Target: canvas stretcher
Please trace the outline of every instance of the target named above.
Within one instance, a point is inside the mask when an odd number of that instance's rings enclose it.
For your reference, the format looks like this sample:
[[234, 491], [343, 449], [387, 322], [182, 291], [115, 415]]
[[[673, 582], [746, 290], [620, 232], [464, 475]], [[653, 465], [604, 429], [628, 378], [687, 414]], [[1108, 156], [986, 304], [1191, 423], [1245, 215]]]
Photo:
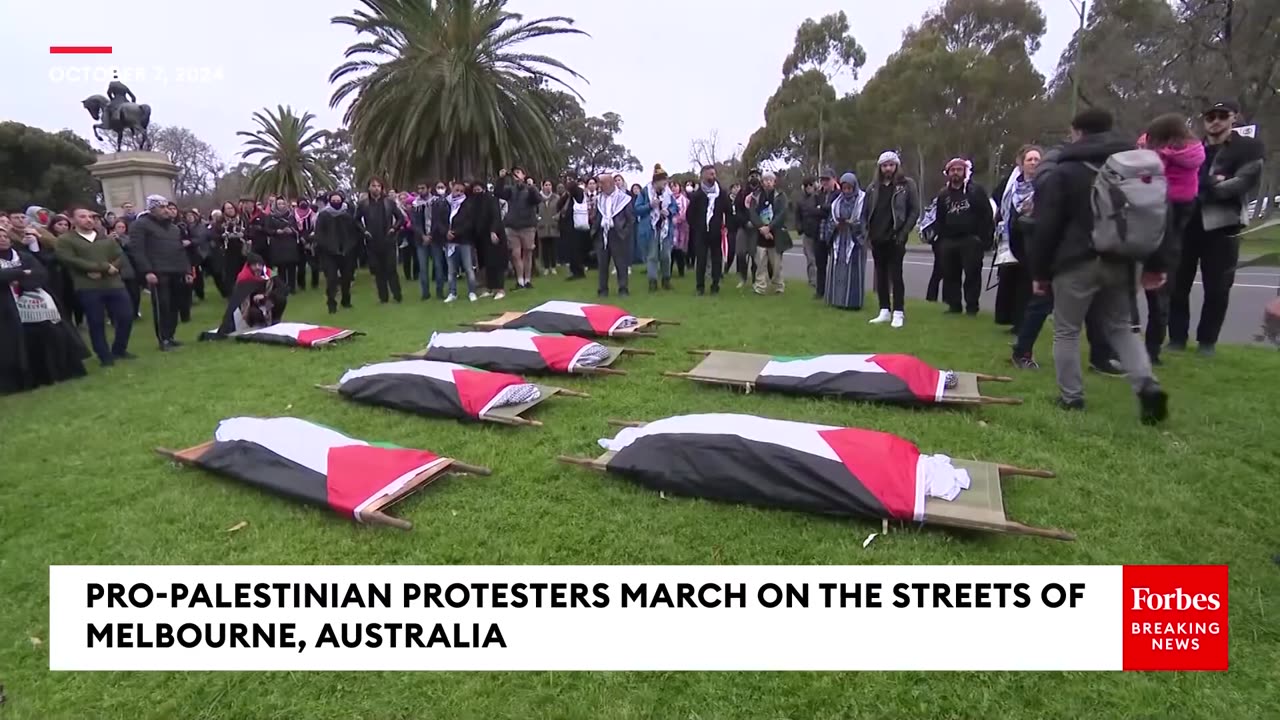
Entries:
[[278, 345], [288, 347], [323, 348], [353, 337], [366, 335], [363, 331], [348, 329], [290, 323], [290, 332], [275, 333], [270, 331], [274, 326], [237, 331], [224, 334], [215, 329], [201, 333], [199, 340], [206, 341], [234, 340], [259, 344]]
[[[271, 443], [222, 442], [216, 439], [181, 450], [155, 448], [156, 453], [181, 465], [197, 467], [300, 503], [327, 508], [358, 522], [411, 530], [413, 526], [409, 521], [387, 514], [388, 509], [442, 477], [461, 474], [483, 476], [491, 475], [490, 469], [422, 451], [370, 445], [361, 441], [338, 449], [355, 455], [323, 469], [309, 468], [283, 455], [271, 452]], [[332, 433], [324, 428], [290, 418], [265, 421], [294, 421], [301, 427], [310, 427]]]
[[[477, 416], [480, 421], [512, 426], [522, 426], [539, 427], [543, 426], [543, 421], [524, 418], [523, 415], [555, 395], [578, 398], [590, 398], [589, 394], [568, 389], [538, 384], [534, 384], [540, 393], [538, 398], [529, 402], [493, 408]], [[317, 384], [315, 388], [335, 394], [340, 394], [340, 385], [323, 385]], [[435, 417], [432, 415], [422, 414], [426, 417]]]
[[[1034, 536], [1067, 541], [1076, 540], [1074, 533], [1059, 529], [1033, 526], [1010, 519], [1007, 515], [1003, 493], [1003, 482], [1006, 478], [1017, 477], [1052, 478], [1056, 475], [1049, 470], [1026, 469], [1004, 464], [979, 460], [965, 460], [949, 458], [951, 465], [968, 473], [970, 485], [954, 499], [947, 500], [931, 497], [925, 498], [922, 511], [917, 520], [926, 525], [1003, 534]], [[596, 457], [558, 456], [557, 461], [603, 472], [619, 474], [610, 464], [619, 454], [612, 450], [608, 450]], [[608, 420], [611, 426], [625, 428], [645, 428], [649, 423], [621, 420]], [[779, 508], [785, 506], [766, 502], [753, 502], [748, 504]], [[881, 517], [887, 532], [890, 517]], [[781, 492], [792, 493], [795, 487], [785, 487]], [[704, 461], [709, 450], [694, 450], [701, 453]], [[825, 513], [857, 516], [857, 513]], [[760, 457], [752, 460], [759, 464]]]
[[[657, 337], [657, 332], [651, 329], [661, 325], [678, 325], [678, 322], [661, 320], [653, 318], [637, 318], [637, 326], [616, 331], [608, 337], [618, 338], [641, 337]], [[524, 316], [524, 312], [505, 312], [492, 319], [477, 321], [473, 323], [462, 323], [460, 327], [468, 327], [480, 330], [496, 330], [510, 327]]]
[[[613, 346], [607, 346], [608, 356], [593, 366], [574, 365], [566, 372], [562, 373], [547, 369], [546, 374], [590, 375], [626, 375], [627, 371], [611, 367], [624, 355], [655, 355], [654, 351], [635, 348], [624, 348]], [[498, 356], [470, 363], [487, 370], [501, 372], [529, 372], [522, 368], [511, 366], [503, 362]], [[424, 348], [418, 351], [410, 353], [395, 353], [392, 357], [402, 359], [432, 360], [430, 348]]]
[[[767, 355], [713, 350], [689, 350], [690, 354], [701, 356], [702, 360], [688, 372], [663, 372], [664, 376], [691, 380], [700, 383], [733, 387], [748, 393], [756, 391], [774, 390], [769, 387], [761, 387], [761, 374], [775, 358]], [[918, 397], [911, 399], [886, 399], [873, 393], [862, 395], [855, 393], [843, 394], [848, 399], [877, 402], [905, 402], [909, 404], [943, 404], [947, 405], [1022, 404], [1021, 398], [987, 396], [982, 393], [979, 382], [1013, 382], [1011, 377], [965, 372], [953, 372], [954, 384], [943, 387], [928, 400]], [[810, 393], [798, 388], [790, 391], [794, 394], [826, 395], [831, 393]]]

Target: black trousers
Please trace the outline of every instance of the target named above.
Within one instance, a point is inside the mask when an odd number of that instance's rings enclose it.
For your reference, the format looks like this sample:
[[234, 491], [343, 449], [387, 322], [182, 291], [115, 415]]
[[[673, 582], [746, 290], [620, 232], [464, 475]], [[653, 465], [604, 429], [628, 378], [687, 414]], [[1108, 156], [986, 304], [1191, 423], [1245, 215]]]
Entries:
[[557, 236], [548, 236], [550, 237], [538, 236], [537, 243], [543, 271], [553, 269], [557, 266]]
[[173, 340], [175, 336], [184, 296], [187, 300], [186, 311], [189, 317], [190, 308], [189, 304], [190, 290], [183, 273], [156, 273], [158, 283], [151, 287], [151, 302], [156, 338], [162, 343]]
[[933, 257], [933, 263], [930, 278], [927, 285], [926, 294], [925, 298], [927, 302], [936, 302], [939, 298], [939, 292], [943, 277], [944, 265], [942, 260], [941, 241], [936, 240], [931, 246]]
[[595, 247], [597, 259], [598, 281], [598, 292], [603, 295], [608, 293], [609, 289], [610, 267], [611, 262], [616, 271], [618, 288], [619, 292], [629, 292], [629, 277], [632, 249], [626, 241], [615, 241], [607, 245], [598, 241]]
[[696, 285], [697, 290], [701, 292], [705, 289], [706, 276], [709, 264], [711, 273], [711, 288], [712, 292], [718, 292], [722, 277], [724, 260], [719, 239], [708, 235], [700, 235], [695, 238], [691, 238], [694, 254]]
[[127, 295], [129, 296], [132, 312], [131, 317], [138, 317], [141, 311], [141, 284], [138, 279], [123, 281]]
[[1190, 296], [1198, 269], [1201, 276], [1203, 299], [1196, 339], [1200, 345], [1213, 345], [1218, 341], [1228, 308], [1239, 257], [1240, 240], [1235, 227], [1211, 231], [1205, 231], [1199, 213], [1192, 214], [1183, 239], [1181, 255], [1170, 297], [1168, 331], [1170, 342], [1184, 344], [1188, 341], [1190, 320]]
[[318, 263], [325, 277], [325, 291], [328, 308], [332, 310], [336, 308], [339, 291], [341, 292], [341, 302], [344, 307], [351, 307], [351, 283], [356, 261], [354, 255], [338, 255], [323, 253], [317, 255]]
[[[892, 242], [872, 245], [875, 278], [880, 310], [905, 311], [905, 282], [903, 272], [903, 266], [905, 254], [905, 246]], [[821, 275], [825, 276], [825, 266]]]
[[498, 243], [493, 243], [487, 238], [476, 246], [479, 254], [478, 262], [483, 266], [483, 270], [486, 288], [494, 293], [504, 290], [508, 260], [505, 243], [500, 236]]
[[277, 265], [280, 275], [280, 280], [291, 294], [296, 292], [298, 283], [299, 264], [293, 263], [284, 263]]
[[411, 239], [407, 246], [398, 249], [400, 257], [402, 271], [406, 281], [413, 281], [418, 279], [420, 271], [416, 249]]
[[194, 297], [202, 301], [205, 299], [205, 269], [200, 265], [196, 263], [193, 267], [194, 278], [190, 287]]
[[995, 322], [1000, 325], [1010, 325], [1016, 329], [1019, 325], [1031, 296], [1031, 279], [1029, 269], [1021, 262], [1002, 266], [996, 270], [999, 279], [995, 302]]
[[940, 252], [943, 271], [942, 298], [954, 312], [965, 308], [971, 314], [978, 313], [982, 284], [982, 262], [984, 253], [980, 240], [974, 236], [965, 238], [950, 238], [939, 240], [942, 245]]
[[379, 301], [384, 303], [393, 298], [399, 303], [402, 299], [401, 287], [398, 273], [397, 250], [395, 242], [389, 238], [383, 241], [367, 244], [367, 254], [369, 268], [374, 277]]

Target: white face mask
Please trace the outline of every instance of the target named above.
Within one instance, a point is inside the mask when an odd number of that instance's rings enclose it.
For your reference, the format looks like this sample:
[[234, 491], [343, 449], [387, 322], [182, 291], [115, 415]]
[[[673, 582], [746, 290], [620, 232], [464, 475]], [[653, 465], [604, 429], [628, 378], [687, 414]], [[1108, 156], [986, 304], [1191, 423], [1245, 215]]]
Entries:
[[695, 190], [694, 186], [690, 184], [691, 185], [686, 185], [685, 188], [686, 192], [691, 193]]
[[443, 188], [439, 188], [435, 190], [437, 196], [443, 196], [446, 194], [446, 190]]

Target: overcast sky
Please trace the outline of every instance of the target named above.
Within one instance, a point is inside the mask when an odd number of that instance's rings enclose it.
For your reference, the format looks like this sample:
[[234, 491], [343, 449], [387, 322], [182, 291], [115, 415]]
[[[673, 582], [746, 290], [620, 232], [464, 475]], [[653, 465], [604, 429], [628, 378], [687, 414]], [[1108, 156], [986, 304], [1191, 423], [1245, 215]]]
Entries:
[[[140, 101], [152, 105], [152, 123], [186, 126], [217, 149], [225, 161], [236, 162], [241, 145], [235, 131], [252, 129], [251, 112], [282, 103], [315, 113], [320, 127], [335, 128], [341, 124], [341, 111], [328, 109], [331, 88], [326, 80], [355, 34], [328, 21], [357, 7], [353, 0], [303, 0], [279, 3], [260, 0], [191, 0], [170, 4], [129, 0], [53, 0], [25, 2], [5, 1], [0, 17], [0, 65], [6, 69], [6, 91], [0, 117], [52, 130], [67, 127], [88, 138], [93, 122], [80, 105], [82, 98], [105, 91], [111, 67], [119, 68]], [[584, 75], [587, 82], [577, 84], [589, 115], [615, 111], [625, 120], [621, 139], [649, 170], [656, 161], [672, 172], [689, 168], [689, 141], [718, 129], [722, 156], [729, 157], [763, 122], [763, 106], [781, 80], [781, 68], [801, 21], [843, 9], [850, 15], [852, 31], [869, 56], [857, 82], [865, 82], [899, 46], [903, 31], [940, 0], [680, 0], [672, 6], [578, 0], [512, 0], [510, 8], [532, 17], [567, 13], [591, 36], [550, 39], [532, 49], [558, 57]], [[1048, 32], [1035, 64], [1049, 76], [1077, 21], [1070, 0], [1039, 0], [1048, 20]], [[95, 56], [50, 56], [50, 45], [112, 45], [114, 54]]]

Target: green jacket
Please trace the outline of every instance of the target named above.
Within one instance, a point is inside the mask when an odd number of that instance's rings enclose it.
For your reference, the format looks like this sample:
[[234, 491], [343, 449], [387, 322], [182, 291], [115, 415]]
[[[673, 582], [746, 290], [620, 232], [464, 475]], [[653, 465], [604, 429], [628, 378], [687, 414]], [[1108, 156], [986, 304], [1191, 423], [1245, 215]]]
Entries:
[[755, 193], [755, 199], [748, 211], [751, 228], [749, 232], [753, 234], [751, 245], [757, 247], [760, 236], [758, 229], [767, 225], [771, 228], [775, 242], [775, 248], [778, 253], [784, 253], [792, 247], [791, 237], [786, 227], [788, 206], [785, 194], [779, 190], [775, 190], [773, 204], [774, 215], [769, 223], [765, 223], [759, 214], [759, 204], [760, 192]]
[[560, 197], [553, 193], [550, 198], [541, 201], [538, 210], [538, 221], [537, 232], [540, 237], [559, 237], [559, 216], [557, 212], [557, 207]]
[[[75, 290], [108, 289], [124, 289], [121, 273], [111, 274], [107, 271], [112, 266], [122, 271], [124, 262], [123, 252], [119, 244], [100, 231], [91, 243], [74, 230], [63, 235], [58, 239], [56, 257], [70, 272]], [[101, 276], [93, 279], [88, 273], [95, 273]]]

